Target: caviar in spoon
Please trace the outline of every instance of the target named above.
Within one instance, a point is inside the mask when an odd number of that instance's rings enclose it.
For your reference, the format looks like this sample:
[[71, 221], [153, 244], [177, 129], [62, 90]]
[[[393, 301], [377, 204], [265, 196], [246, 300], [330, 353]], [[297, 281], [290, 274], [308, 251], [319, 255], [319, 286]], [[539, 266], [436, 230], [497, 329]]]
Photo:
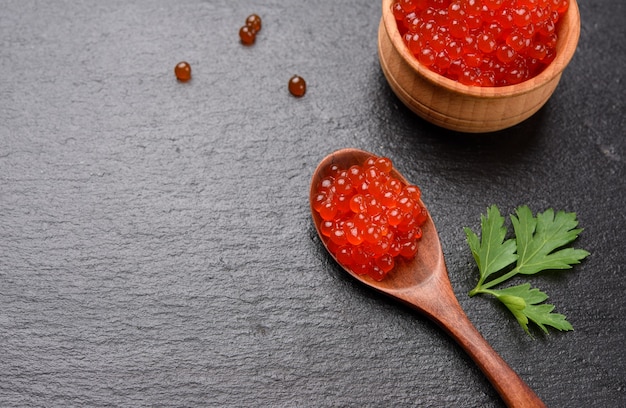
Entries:
[[407, 184], [391, 175], [392, 164], [389, 158], [370, 156], [362, 165], [355, 164], [346, 169], [332, 164], [327, 170], [327, 175], [318, 183], [312, 206], [322, 219], [320, 232], [326, 239], [326, 246], [341, 265], [360, 275], [366, 275], [380, 282], [392, 270], [397, 259], [412, 259], [418, 251], [418, 243], [422, 235], [421, 226], [427, 219], [426, 209], [419, 204], [421, 192], [417, 186]]
[[[358, 274], [348, 267], [343, 266], [347, 272], [362, 283], [421, 312], [443, 328], [468, 354], [483, 372], [509, 407], [544, 407], [543, 402], [491, 347], [467, 318], [454, 294], [449, 280], [441, 246], [436, 229], [428, 211], [425, 211], [425, 219], [420, 227], [422, 235], [419, 241], [419, 251], [415, 257], [396, 262], [392, 271], [384, 279], [375, 280], [368, 274]], [[337, 168], [344, 168], [348, 169], [354, 165], [362, 165], [374, 154], [356, 149], [343, 149], [330, 154], [321, 161], [313, 174], [310, 190], [310, 205], [314, 224], [322, 242], [337, 261], [331, 247], [329, 236], [322, 232], [324, 219], [316, 209], [320, 183]], [[390, 176], [401, 181], [405, 185], [411, 185], [393, 166], [389, 172]], [[421, 208], [426, 208], [420, 198], [417, 201]]]

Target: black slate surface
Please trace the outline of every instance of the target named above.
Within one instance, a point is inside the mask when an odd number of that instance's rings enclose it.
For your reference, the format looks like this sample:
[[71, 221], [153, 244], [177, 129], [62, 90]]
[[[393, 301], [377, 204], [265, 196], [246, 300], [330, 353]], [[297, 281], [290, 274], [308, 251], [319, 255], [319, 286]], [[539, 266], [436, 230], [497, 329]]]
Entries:
[[[582, 29], [578, 50], [549, 103], [527, 122], [496, 134], [470, 136], [442, 130], [412, 115], [390, 91], [377, 61], [376, 38], [381, 3], [361, 0], [257, 1], [106, 1], [46, 2], [3, 0], [0, 11], [0, 407], [71, 406], [236, 406], [311, 407], [358, 406], [501, 407], [502, 401], [469, 358], [436, 326], [417, 314], [353, 282], [324, 252], [311, 224], [306, 196], [312, 171], [323, 156], [341, 147], [357, 147], [390, 157], [408, 178], [420, 186], [439, 230], [452, 284], [467, 314], [490, 343], [551, 407], [626, 406], [624, 264], [626, 145], [624, 141], [626, 104], [623, 67], [626, 63], [625, 5], [621, 0], [581, 1]], [[526, 335], [506, 311], [490, 299], [466, 297], [478, 277], [461, 227], [478, 227], [480, 214], [495, 203], [507, 214], [524, 203], [537, 212], [552, 207], [577, 212], [584, 231], [575, 245], [591, 252], [590, 257], [571, 271], [544, 274], [532, 279], [576, 328], [574, 332]], [[247, 15], [256, 12], [265, 23], [254, 47], [241, 47], [236, 33]], [[287, 80], [298, 73], [309, 83], [306, 97], [297, 100], [287, 93]], [[192, 82], [177, 83], [172, 68], [182, 59], [193, 65]]]

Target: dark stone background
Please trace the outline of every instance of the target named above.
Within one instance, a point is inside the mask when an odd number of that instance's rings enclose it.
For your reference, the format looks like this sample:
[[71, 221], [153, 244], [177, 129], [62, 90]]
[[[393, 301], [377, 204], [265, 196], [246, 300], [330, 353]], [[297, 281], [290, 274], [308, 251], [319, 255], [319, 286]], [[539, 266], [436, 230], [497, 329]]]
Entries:
[[[473, 362], [432, 322], [352, 281], [324, 252], [310, 222], [307, 197], [311, 172], [325, 155], [341, 147], [357, 147], [390, 157], [407, 177], [420, 186], [439, 231], [453, 287], [470, 319], [499, 353], [551, 407], [626, 406], [624, 264], [626, 169], [625, 117], [626, 11], [622, 0], [581, 1], [582, 29], [578, 50], [553, 97], [541, 111], [521, 125], [494, 134], [473, 136], [441, 130], [412, 115], [390, 91], [377, 61], [376, 36], [380, 13], [380, 1], [351, 0], [243, 1], [63, 1], [2, 0], [0, 16], [0, 406], [260, 406], [293, 407], [367, 406], [498, 407], [503, 404]], [[523, 203], [540, 212], [550, 207], [577, 212], [583, 232], [575, 246], [590, 250], [591, 256], [571, 271], [548, 273], [531, 278], [575, 327], [574, 332], [526, 335], [508, 312], [489, 298], [467, 298], [478, 276], [461, 227], [477, 228], [481, 212], [495, 203], [507, 214]], [[252, 11], [263, 17], [264, 26], [253, 48], [239, 45], [238, 29]], [[303, 76], [309, 84], [305, 98], [295, 99], [287, 93], [287, 81], [294, 73]], [[175, 80], [172, 69], [181, 59], [191, 62], [193, 81], [182, 85]]]

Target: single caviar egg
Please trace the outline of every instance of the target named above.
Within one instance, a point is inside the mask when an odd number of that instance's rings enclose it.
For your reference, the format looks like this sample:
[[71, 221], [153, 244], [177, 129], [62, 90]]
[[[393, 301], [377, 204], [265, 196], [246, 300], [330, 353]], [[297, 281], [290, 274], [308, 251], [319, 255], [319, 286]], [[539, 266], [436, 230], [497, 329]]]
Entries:
[[382, 157], [370, 157], [361, 165], [354, 165], [347, 169], [343, 169], [336, 165], [331, 165], [325, 170], [326, 176], [317, 185], [312, 207], [321, 217], [320, 231], [330, 252], [341, 265], [359, 275], [367, 275], [373, 279], [380, 281], [391, 271], [400, 258], [411, 259], [416, 255], [422, 234], [421, 228], [428, 216], [425, 208], [421, 205], [419, 187], [412, 185], [406, 185], [392, 175], [393, 166], [390, 159]]
[[306, 92], [306, 83], [304, 79], [298, 75], [294, 75], [289, 81], [288, 86], [289, 91], [293, 96], [298, 97], [303, 97]]
[[258, 33], [261, 30], [262, 26], [262, 21], [260, 17], [256, 14], [251, 14], [251, 15], [247, 17], [245, 25], [251, 28], [254, 33]]
[[178, 80], [182, 82], [186, 82], [190, 80], [191, 78], [191, 68], [190, 66], [187, 62], [183, 61], [177, 64], [174, 69], [175, 75]]
[[246, 25], [245, 25], [240, 28], [239, 35], [242, 44], [248, 46], [254, 44], [256, 39], [256, 33], [250, 26]]

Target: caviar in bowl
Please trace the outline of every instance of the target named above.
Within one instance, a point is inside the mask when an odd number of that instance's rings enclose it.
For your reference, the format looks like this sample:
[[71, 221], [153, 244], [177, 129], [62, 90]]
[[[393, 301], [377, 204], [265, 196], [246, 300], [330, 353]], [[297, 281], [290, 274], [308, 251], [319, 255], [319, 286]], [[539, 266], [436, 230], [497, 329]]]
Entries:
[[554, 59], [537, 75], [516, 84], [501, 86], [484, 86], [468, 85], [441, 75], [420, 62], [407, 45], [400, 32], [393, 8], [395, 0], [382, 0], [382, 16], [378, 33], [378, 51], [382, 70], [392, 90], [404, 104], [419, 116], [441, 127], [457, 131], [476, 133], [497, 131], [518, 124], [531, 116], [545, 104], [557, 87], [563, 71], [573, 56], [577, 45], [580, 32], [580, 17], [576, 0], [569, 0], [569, 6], [560, 18], [556, 27], [557, 38]]

